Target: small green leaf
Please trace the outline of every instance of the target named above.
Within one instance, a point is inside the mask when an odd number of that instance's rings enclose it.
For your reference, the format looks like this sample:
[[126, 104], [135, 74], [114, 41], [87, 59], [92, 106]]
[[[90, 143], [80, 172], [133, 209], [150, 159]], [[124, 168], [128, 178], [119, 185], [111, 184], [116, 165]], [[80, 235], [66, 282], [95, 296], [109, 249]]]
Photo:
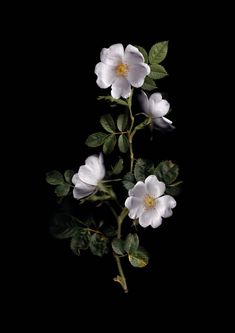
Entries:
[[70, 188], [70, 185], [64, 183], [64, 184], [56, 186], [54, 193], [55, 191], [55, 193], [58, 197], [62, 197], [66, 196], [69, 192]]
[[168, 50], [168, 41], [165, 41], [154, 44], [151, 48], [149, 54], [149, 60], [151, 64], [157, 63], [157, 64], [163, 61], [165, 58], [167, 54]]
[[134, 186], [136, 182], [134, 175], [130, 172], [129, 172], [125, 175], [124, 175], [122, 183], [124, 187], [128, 190], [129, 190], [134, 187]]
[[64, 180], [63, 176], [59, 171], [55, 170], [51, 171], [46, 174], [46, 179], [47, 183], [49, 183], [51, 185], [57, 185], [64, 184]]
[[124, 255], [125, 253], [124, 245], [124, 241], [120, 239], [116, 238], [115, 237], [112, 241], [112, 248], [115, 253], [119, 255]]
[[140, 130], [144, 128], [150, 124], [151, 122], [151, 118], [149, 117], [145, 119], [145, 120], [135, 127], [136, 130]]
[[177, 178], [179, 173], [179, 167], [171, 161], [170, 160], [166, 160], [159, 163], [157, 167], [155, 168], [154, 173], [157, 177], [160, 180], [164, 182], [168, 185], [173, 183]]
[[112, 174], [117, 175], [121, 173], [123, 169], [123, 164], [124, 162], [122, 158], [120, 158], [116, 164], [114, 166], [112, 170]]
[[116, 136], [115, 134], [110, 134], [112, 135], [108, 135], [105, 140], [103, 146], [103, 150], [104, 154], [109, 154], [113, 151], [117, 141]]
[[120, 114], [117, 119], [117, 126], [120, 132], [121, 131], [125, 131], [126, 127], [127, 129], [128, 121], [128, 117], [127, 113], [122, 113], [124, 114]]
[[118, 145], [119, 149], [122, 153], [126, 153], [129, 149], [129, 143], [126, 135], [122, 134], [121, 134], [118, 139]]
[[90, 240], [90, 244], [89, 242], [90, 249], [92, 253], [93, 254], [98, 256], [102, 256], [107, 253], [108, 253], [108, 239], [102, 235], [97, 233], [95, 233], [91, 236]]
[[147, 75], [151, 78], [155, 80], [163, 78], [168, 75], [167, 71], [165, 69], [162, 65], [158, 64], [152, 64], [151, 66], [150, 64], [151, 71], [149, 75]]
[[137, 234], [136, 233], [134, 234], [129, 233], [126, 238], [124, 245], [124, 250], [129, 254], [137, 250], [139, 246], [139, 239]]
[[166, 190], [165, 193], [173, 196], [178, 196], [180, 194], [182, 187], [182, 183], [183, 183], [182, 181], [178, 181], [178, 182], [166, 186]]
[[143, 268], [144, 267], [148, 264], [149, 260], [148, 255], [144, 252], [140, 250], [138, 250], [133, 252], [128, 255], [128, 258], [132, 266], [139, 268]]
[[80, 256], [80, 252], [79, 243], [78, 243], [76, 238], [72, 238], [70, 242], [70, 248], [75, 255]]
[[77, 243], [76, 244], [76, 247], [82, 250], [85, 250], [89, 248], [89, 245], [91, 237], [90, 231], [84, 228], [85, 229], [80, 229], [73, 238], [73, 244]]
[[157, 88], [156, 84], [150, 77], [146, 76], [145, 79], [144, 83], [142, 87], [142, 89], [147, 91], [151, 91]]
[[64, 177], [67, 183], [68, 182], [70, 184], [71, 184], [73, 175], [74, 175], [74, 171], [72, 170], [66, 170], [64, 173]]
[[71, 216], [67, 214], [61, 213], [62, 214], [58, 214], [54, 217], [50, 226], [50, 231], [53, 236], [60, 239], [69, 238], [75, 236], [80, 229], [81, 229], [79, 226], [77, 221]]
[[100, 119], [100, 123], [105, 130], [110, 133], [111, 133], [115, 132], [116, 128], [114, 121], [111, 115], [112, 114], [104, 114], [106, 115], [102, 115]]
[[152, 161], [142, 159], [138, 159], [135, 165], [134, 172], [135, 177], [137, 181], [144, 181], [148, 176], [153, 174], [154, 172], [154, 165]]
[[97, 147], [102, 145], [107, 137], [108, 137], [108, 134], [101, 132], [96, 132], [98, 133], [94, 133], [89, 136], [88, 137], [85, 142], [86, 145], [90, 147]]
[[136, 46], [140, 52], [141, 52], [144, 57], [146, 63], [148, 64], [148, 56], [147, 52], [144, 48], [140, 46]]

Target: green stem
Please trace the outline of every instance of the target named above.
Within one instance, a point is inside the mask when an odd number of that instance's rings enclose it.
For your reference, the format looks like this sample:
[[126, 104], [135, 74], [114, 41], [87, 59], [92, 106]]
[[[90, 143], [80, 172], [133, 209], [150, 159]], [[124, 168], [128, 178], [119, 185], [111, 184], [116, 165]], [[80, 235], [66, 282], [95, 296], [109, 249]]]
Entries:
[[118, 227], [117, 234], [117, 238], [119, 238], [120, 240], [121, 236], [121, 228], [123, 221], [127, 215], [128, 214], [128, 210], [127, 208], [123, 208], [122, 212], [120, 214], [117, 219]]
[[133, 172], [134, 159], [133, 144], [132, 144], [134, 133], [135, 135], [136, 130], [134, 129], [132, 133], [132, 130], [134, 125], [134, 121], [135, 119], [132, 113], [132, 102], [133, 90], [128, 100], [128, 106], [130, 115], [131, 123], [130, 128], [128, 132], [128, 138], [130, 150], [130, 172]]
[[115, 259], [117, 264], [118, 270], [118, 271], [120, 275], [115, 278], [114, 277], [114, 281], [119, 282], [121, 285], [125, 293], [128, 293], [128, 289], [125, 276], [123, 271], [120, 259], [118, 255], [114, 254]]

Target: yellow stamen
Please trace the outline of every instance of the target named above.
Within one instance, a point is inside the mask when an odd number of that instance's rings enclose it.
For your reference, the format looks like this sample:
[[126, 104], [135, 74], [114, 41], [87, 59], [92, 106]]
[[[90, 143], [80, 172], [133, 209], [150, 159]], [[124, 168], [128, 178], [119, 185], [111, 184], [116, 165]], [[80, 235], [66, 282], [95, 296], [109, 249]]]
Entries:
[[149, 195], [146, 195], [144, 199], [144, 205], [146, 209], [153, 208], [155, 207], [156, 203], [156, 198], [153, 197]]
[[126, 76], [128, 72], [128, 66], [125, 64], [122, 63], [120, 64], [116, 67], [116, 74], [119, 76]]

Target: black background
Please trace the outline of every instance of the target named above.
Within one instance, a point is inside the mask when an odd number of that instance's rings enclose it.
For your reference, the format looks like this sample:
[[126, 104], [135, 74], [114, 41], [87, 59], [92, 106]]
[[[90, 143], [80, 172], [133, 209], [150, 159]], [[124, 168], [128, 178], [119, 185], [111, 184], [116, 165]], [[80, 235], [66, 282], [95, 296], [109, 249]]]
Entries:
[[[98, 323], [105, 326], [107, 313], [114, 320], [120, 323], [127, 319], [128, 322], [145, 321], [146, 316], [166, 324], [165, 318], [170, 317], [175, 324], [179, 323], [183, 325], [185, 315], [194, 322], [205, 313], [200, 309], [195, 316], [194, 305], [199, 299], [206, 306], [210, 291], [206, 270], [208, 264], [203, 251], [205, 236], [208, 229], [207, 210], [202, 218], [197, 203], [199, 199], [201, 210], [204, 210], [204, 199], [201, 195], [201, 175], [199, 159], [208, 142], [200, 143], [208, 127], [197, 117], [202, 104], [198, 97], [196, 79], [200, 68], [195, 58], [197, 38], [193, 35], [191, 39], [184, 33], [180, 33], [168, 23], [150, 17], [142, 21], [141, 15], [120, 23], [120, 17], [111, 17], [104, 13], [91, 20], [87, 16], [85, 25], [72, 15], [62, 14], [39, 15], [35, 13], [26, 23], [22, 22], [21, 30], [16, 34], [19, 41], [22, 62], [18, 79], [21, 86], [21, 94], [19, 98], [25, 107], [20, 115], [21, 147], [18, 158], [27, 162], [24, 172], [27, 195], [24, 198], [24, 206], [20, 208], [25, 218], [25, 240], [21, 245], [21, 251], [15, 253], [13, 270], [18, 276], [15, 284], [14, 304], [21, 304], [22, 296], [25, 300], [26, 312], [35, 318], [35, 322], [56, 325], [82, 323], [90, 315], [89, 325]], [[101, 48], [120, 42], [125, 46], [129, 43], [142, 46], [148, 50], [155, 42], [169, 40], [169, 52], [164, 64], [170, 75], [158, 83], [159, 91], [166, 93], [172, 108], [171, 118], [177, 128], [174, 132], [160, 138], [154, 143], [141, 147], [136, 147], [137, 154], [142, 152], [150, 158], [154, 155], [156, 159], [171, 159], [180, 166], [180, 176], [184, 182], [183, 191], [177, 202], [173, 217], [164, 221], [161, 227], [154, 230], [149, 228], [141, 231], [141, 237], [143, 244], [149, 251], [152, 260], [147, 268], [140, 270], [125, 266], [130, 291], [128, 295], [123, 294], [121, 288], [112, 281], [116, 273], [115, 264], [109, 258], [100, 259], [84, 253], [79, 259], [70, 251], [68, 242], [53, 239], [48, 230], [49, 220], [57, 208], [56, 201], [51, 188], [45, 181], [46, 172], [53, 169], [64, 170], [68, 168], [76, 170], [93, 151], [84, 145], [87, 135], [98, 129], [98, 119], [101, 111], [96, 97], [100, 94], [106, 94], [110, 90], [101, 90], [96, 86], [94, 68], [99, 59]]]

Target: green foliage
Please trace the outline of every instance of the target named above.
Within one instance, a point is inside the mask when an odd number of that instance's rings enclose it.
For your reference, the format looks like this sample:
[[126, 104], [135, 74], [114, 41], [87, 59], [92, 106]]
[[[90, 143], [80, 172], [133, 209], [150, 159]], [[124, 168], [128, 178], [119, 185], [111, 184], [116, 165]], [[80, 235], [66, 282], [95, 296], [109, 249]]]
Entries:
[[153, 79], [148, 76], [146, 76], [145, 79], [144, 83], [142, 87], [142, 89], [146, 90], [147, 91], [151, 91], [157, 88], [156, 84]]
[[178, 181], [178, 182], [166, 186], [166, 190], [165, 193], [173, 196], [178, 196], [180, 194], [182, 187], [182, 183], [183, 183], [182, 181]]
[[111, 96], [98, 96], [98, 98], [96, 99], [100, 100], [104, 100], [108, 101], [112, 103], [118, 104], [124, 106], [128, 106], [127, 102], [121, 99], [115, 99]]
[[154, 173], [158, 178], [158, 179], [162, 181], [167, 185], [172, 184], [177, 178], [179, 173], [179, 169], [178, 165], [174, 164], [171, 160], [167, 160], [159, 163], [157, 167], [155, 168]]
[[148, 264], [149, 260], [148, 256], [145, 251], [141, 250], [137, 250], [128, 254], [128, 258], [132, 266], [139, 268], [143, 268], [144, 267]]
[[63, 176], [59, 171], [55, 170], [51, 171], [46, 174], [46, 179], [47, 183], [49, 183], [51, 185], [57, 185], [64, 184], [64, 180]]
[[110, 133], [114, 133], [116, 129], [116, 127], [112, 116], [110, 115], [112, 114], [104, 114], [106, 115], [102, 115], [100, 119], [100, 123], [105, 130]]
[[168, 41], [162, 41], [164, 42], [159, 42], [153, 45], [150, 50], [149, 55], [149, 60], [150, 64], [158, 64], [164, 60], [167, 54], [168, 50]]
[[134, 176], [135, 174], [136, 181], [144, 181], [149, 175], [153, 174], [154, 170], [154, 165], [152, 161], [142, 159], [138, 159], [135, 165], [134, 172]]
[[120, 132], [121, 130], [121, 132], [126, 130], [128, 123], [128, 114], [126, 113], [122, 113], [124, 114], [120, 114], [117, 119], [117, 126], [119, 130]]
[[124, 175], [123, 180], [122, 182], [124, 187], [128, 190], [129, 190], [134, 187], [134, 186], [136, 182], [134, 175], [130, 172], [128, 172], [128, 173]]
[[140, 46], [136, 46], [138, 49], [142, 54], [146, 63], [148, 63], [148, 56], [147, 52], [144, 48]]
[[67, 214], [61, 213], [62, 214], [57, 214], [53, 219], [50, 227], [50, 231], [53, 236], [60, 239], [70, 238], [76, 235], [80, 229], [80, 227], [77, 221], [71, 216]]
[[149, 75], [147, 75], [151, 78], [155, 80], [163, 78], [168, 75], [167, 71], [165, 69], [162, 65], [158, 64], [152, 64], [151, 66], [150, 64], [151, 71]]
[[80, 256], [81, 252], [80, 253], [79, 243], [76, 238], [72, 238], [70, 242], [70, 248], [75, 255]]
[[124, 162], [122, 158], [120, 158], [117, 162], [112, 169], [112, 174], [117, 175], [118, 175], [122, 172], [123, 168], [123, 164]]
[[64, 177], [66, 182], [70, 184], [72, 183], [72, 178], [74, 174], [74, 171], [72, 170], [66, 170], [64, 173]]
[[139, 239], [137, 234], [136, 233], [134, 234], [129, 233], [126, 238], [124, 245], [124, 247], [125, 251], [129, 254], [137, 250], [139, 246]]
[[118, 145], [119, 149], [122, 153], [126, 153], [129, 149], [129, 142], [127, 136], [125, 134], [121, 134], [118, 139]]
[[59, 197], [63, 197], [67, 195], [68, 195], [70, 189], [70, 185], [69, 185], [65, 183], [64, 184], [56, 186], [55, 191], [54, 191], [57, 196]]
[[114, 238], [112, 241], [112, 248], [115, 253], [119, 255], [123, 255], [125, 254], [124, 241], [118, 238]]
[[149, 117], [147, 118], [142, 122], [135, 127], [136, 130], [140, 130], [146, 127], [147, 126], [151, 123], [151, 118]]
[[98, 233], [95, 233], [91, 236], [89, 246], [92, 253], [93, 254], [97, 256], [103, 256], [103, 255], [108, 253], [108, 238]]
[[103, 144], [105, 140], [108, 136], [108, 134], [102, 132], [96, 132], [98, 133], [94, 133], [90, 135], [89, 135], [85, 142], [86, 145], [90, 147], [97, 147], [103, 145]]
[[104, 154], [108, 154], [112, 153], [112, 152], [114, 149], [117, 142], [117, 139], [115, 134], [111, 134], [107, 136], [104, 142], [103, 146], [103, 150]]

